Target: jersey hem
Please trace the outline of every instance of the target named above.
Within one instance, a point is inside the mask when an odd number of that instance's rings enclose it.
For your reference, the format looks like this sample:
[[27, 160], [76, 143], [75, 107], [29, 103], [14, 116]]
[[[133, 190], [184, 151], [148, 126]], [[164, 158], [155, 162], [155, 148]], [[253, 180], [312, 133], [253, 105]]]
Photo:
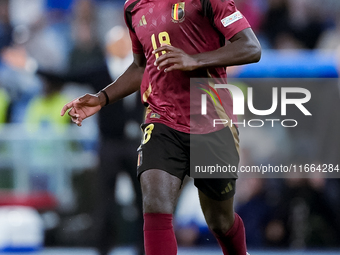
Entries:
[[211, 133], [216, 132], [224, 128], [226, 127], [224, 126], [223, 126], [220, 128], [213, 129], [211, 132], [190, 132], [190, 127], [188, 127], [182, 128], [165, 121], [159, 120], [152, 120], [148, 119], [143, 123], [147, 124], [154, 123], [160, 123], [165, 125], [175, 130], [183, 133], [192, 134], [207, 134]]

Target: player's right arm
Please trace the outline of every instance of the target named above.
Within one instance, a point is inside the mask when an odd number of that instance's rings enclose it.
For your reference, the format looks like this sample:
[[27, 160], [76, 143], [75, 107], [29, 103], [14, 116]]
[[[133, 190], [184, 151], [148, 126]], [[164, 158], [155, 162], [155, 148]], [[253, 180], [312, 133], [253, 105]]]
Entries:
[[[143, 75], [145, 69], [146, 61], [144, 54], [134, 54], [134, 61], [124, 73], [115, 81], [96, 94], [86, 94], [83, 96], [75, 99], [64, 106], [61, 111], [61, 115], [63, 116], [69, 108], [70, 110], [68, 113], [71, 118], [71, 120], [79, 126], [81, 126], [83, 120], [95, 114], [104, 106], [108, 103], [112, 103], [117, 101], [139, 90]], [[108, 99], [106, 97], [103, 90], [107, 93]]]

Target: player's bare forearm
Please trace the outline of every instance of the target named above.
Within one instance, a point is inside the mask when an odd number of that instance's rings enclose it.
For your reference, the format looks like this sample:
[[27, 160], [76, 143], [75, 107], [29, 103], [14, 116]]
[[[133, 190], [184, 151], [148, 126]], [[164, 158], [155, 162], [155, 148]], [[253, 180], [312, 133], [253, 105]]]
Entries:
[[[109, 103], [115, 102], [139, 90], [145, 68], [146, 61], [143, 54], [134, 54], [134, 61], [129, 67], [117, 80], [110, 84], [104, 89], [107, 94], [109, 99]], [[102, 107], [106, 104], [106, 98], [104, 93], [97, 93]]]
[[144, 55], [140, 54], [134, 54], [134, 61], [126, 71], [114, 82], [109, 85], [105, 88], [105, 92], [99, 92], [95, 95], [91, 94], [86, 94], [83, 96], [75, 99], [68, 103], [62, 108], [61, 113], [62, 117], [68, 110], [68, 114], [71, 118], [72, 122], [76, 123], [79, 126], [81, 126], [83, 120], [97, 113], [104, 106], [108, 103], [112, 103], [138, 90], [139, 90], [142, 80], [145, 67], [145, 59]]
[[231, 38], [229, 43], [222, 47], [216, 50], [192, 55], [188, 55], [182, 50], [169, 45], [164, 45], [155, 50], [154, 54], [164, 51], [168, 52], [162, 55], [156, 60], [155, 64], [160, 70], [164, 68], [165, 73], [166, 72], [174, 70], [191, 71], [199, 68], [220, 67], [225, 67], [229, 66], [240, 65], [257, 62], [261, 59], [261, 47], [256, 37], [251, 28], [247, 28], [238, 33]]

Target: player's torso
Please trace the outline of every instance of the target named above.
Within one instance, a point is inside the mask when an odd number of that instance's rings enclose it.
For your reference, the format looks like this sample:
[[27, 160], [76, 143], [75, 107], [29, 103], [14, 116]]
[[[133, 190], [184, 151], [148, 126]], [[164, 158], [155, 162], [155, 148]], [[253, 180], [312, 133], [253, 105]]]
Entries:
[[[209, 77], [208, 70], [200, 69], [192, 72], [174, 71], [166, 73], [162, 70], [158, 70], [154, 63], [161, 54], [152, 54], [153, 50], [159, 47], [163, 44], [168, 44], [181, 49], [189, 55], [218, 49], [223, 43], [224, 38], [211, 24], [208, 18], [204, 16], [200, 0], [140, 0], [134, 7], [131, 12], [132, 22], [132, 27], [139, 41], [142, 45], [147, 62], [146, 71], [149, 77], [149, 84], [145, 84], [141, 86], [142, 100], [150, 106], [150, 112], [147, 116], [146, 122], [160, 122], [166, 124], [171, 127], [183, 132], [190, 132], [190, 78], [195, 77]], [[216, 77], [225, 75], [225, 69], [221, 68], [213, 68], [209, 70], [212, 75]]]
[[208, 18], [203, 16], [200, 0], [140, 0], [136, 5], [132, 11], [132, 25], [138, 38], [142, 44], [147, 59], [151, 61], [155, 59], [152, 55], [152, 51], [157, 48], [162, 44], [170, 44], [183, 50], [188, 54], [195, 54], [200, 52], [213, 50], [221, 46], [219, 40], [219, 35], [215, 29], [210, 24]]

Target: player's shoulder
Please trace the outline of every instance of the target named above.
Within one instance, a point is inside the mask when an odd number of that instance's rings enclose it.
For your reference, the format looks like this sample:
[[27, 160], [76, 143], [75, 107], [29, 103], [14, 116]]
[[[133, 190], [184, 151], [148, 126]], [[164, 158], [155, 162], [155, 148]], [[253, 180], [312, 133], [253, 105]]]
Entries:
[[235, 5], [235, 1], [233, 0], [208, 0], [211, 2], [217, 2], [222, 4], [231, 5]]
[[226, 7], [227, 8], [231, 6], [235, 6], [235, 4], [234, 0], [199, 0], [204, 7], [213, 5], [214, 6], [218, 6], [220, 8]]
[[134, 31], [132, 23], [132, 11], [133, 9], [140, 0], [126, 0], [125, 4], [124, 5], [124, 15], [125, 21], [128, 27], [131, 31]]
[[133, 8], [140, 0], [126, 0], [124, 4], [124, 11], [131, 11]]
[[212, 21], [212, 23], [216, 13], [230, 13], [235, 12], [236, 8], [234, 0], [198, 0], [200, 3], [201, 9], [203, 13], [203, 15], [208, 17], [208, 18]]

